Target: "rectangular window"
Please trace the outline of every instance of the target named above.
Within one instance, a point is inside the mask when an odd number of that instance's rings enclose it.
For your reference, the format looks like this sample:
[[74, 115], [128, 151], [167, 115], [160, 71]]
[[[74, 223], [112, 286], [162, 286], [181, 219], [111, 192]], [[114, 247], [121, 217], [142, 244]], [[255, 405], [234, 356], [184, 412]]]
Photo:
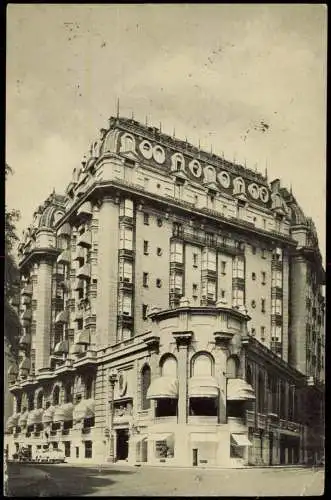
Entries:
[[84, 442], [85, 450], [85, 458], [92, 458], [92, 441], [86, 441]]
[[272, 287], [282, 288], [282, 272], [280, 271], [275, 271], [277, 272], [273, 272], [272, 279]]
[[272, 340], [279, 342], [281, 341], [282, 335], [282, 327], [280, 326], [276, 326], [276, 325], [272, 327]]
[[266, 284], [266, 272], [263, 272], [261, 273], [262, 279], [261, 281], [263, 286], [264, 285]]
[[122, 315], [131, 316], [132, 314], [132, 297], [129, 295], [123, 294], [125, 295], [120, 296], [119, 301], [119, 314]]
[[148, 305], [144, 304], [143, 303], [142, 310], [142, 316], [143, 320], [146, 320], [147, 318]]
[[182, 198], [181, 197], [182, 191], [182, 185], [180, 184], [175, 183], [174, 188], [174, 197], [178, 199]]
[[182, 274], [176, 273], [175, 273], [170, 276], [170, 285], [171, 291], [173, 291], [179, 294], [183, 293], [182, 292], [183, 286], [183, 278]]
[[264, 313], [266, 312], [265, 305], [266, 301], [265, 299], [261, 299], [261, 312]]
[[233, 289], [233, 306], [236, 307], [243, 306], [244, 304], [244, 291], [239, 289]]
[[183, 234], [183, 227], [181, 223], [174, 222], [173, 225], [173, 235], [176, 236], [181, 237]]
[[198, 255], [197, 253], [193, 253], [193, 267], [198, 267]]
[[144, 287], [148, 287], [149, 276], [147, 272], [144, 272], [143, 275], [143, 285]]
[[144, 225], [149, 225], [149, 214], [145, 213], [143, 215], [144, 221]]
[[197, 297], [198, 293], [198, 286], [197, 284], [193, 284], [192, 289], [192, 295], [193, 297]]
[[221, 264], [221, 274], [224, 275], [226, 274], [226, 261], [222, 261]]
[[216, 252], [214, 251], [209, 249], [205, 249], [203, 252], [202, 257], [202, 269], [205, 270], [216, 271]]
[[132, 276], [133, 272], [132, 263], [127, 261], [120, 260], [119, 265], [119, 269], [120, 281], [123, 281], [128, 283], [132, 283]]
[[214, 245], [215, 243], [215, 234], [211, 233], [206, 233], [205, 236], [206, 244], [209, 245]]
[[263, 248], [261, 252], [261, 257], [264, 259], [266, 259], [267, 253], [265, 248]]
[[224, 299], [226, 295], [225, 289], [224, 291], [223, 288], [220, 292], [221, 298]]
[[122, 200], [120, 206], [120, 216], [124, 216], [132, 218], [133, 216], [133, 201], [129, 199], [124, 199], [126, 200]]
[[183, 244], [179, 242], [171, 242], [170, 251], [170, 261], [172, 262], [183, 263]]
[[207, 295], [208, 299], [215, 300], [216, 300], [216, 282], [214, 281], [208, 280], [207, 285]]
[[233, 260], [233, 278], [239, 278], [244, 279], [244, 259], [243, 259], [239, 257], [235, 257]]
[[282, 300], [280, 299], [274, 299], [272, 302], [272, 315], [282, 315]]
[[261, 340], [264, 340], [265, 338], [265, 327], [263, 326], [261, 326]]
[[133, 232], [132, 228], [125, 227], [121, 227], [120, 234], [120, 248], [123, 249], [132, 250], [133, 248]]
[[149, 253], [149, 242], [146, 240], [144, 240], [143, 247], [145, 256], [146, 255], [150, 254]]
[[254, 246], [251, 247], [252, 253], [254, 256], [256, 253], [256, 247]]
[[266, 228], [266, 220], [264, 217], [262, 220], [262, 226], [265, 231]]

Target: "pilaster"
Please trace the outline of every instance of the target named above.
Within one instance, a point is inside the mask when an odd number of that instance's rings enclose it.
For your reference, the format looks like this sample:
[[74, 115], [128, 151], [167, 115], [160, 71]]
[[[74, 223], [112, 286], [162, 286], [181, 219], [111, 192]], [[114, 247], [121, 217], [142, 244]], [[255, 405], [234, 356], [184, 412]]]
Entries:
[[188, 411], [187, 412], [188, 400], [187, 394], [188, 378], [188, 348], [190, 344], [193, 334], [193, 332], [189, 331], [183, 331], [179, 332], [173, 332], [173, 336], [176, 341], [178, 352], [178, 375], [179, 387], [178, 410], [178, 424], [186, 424]]

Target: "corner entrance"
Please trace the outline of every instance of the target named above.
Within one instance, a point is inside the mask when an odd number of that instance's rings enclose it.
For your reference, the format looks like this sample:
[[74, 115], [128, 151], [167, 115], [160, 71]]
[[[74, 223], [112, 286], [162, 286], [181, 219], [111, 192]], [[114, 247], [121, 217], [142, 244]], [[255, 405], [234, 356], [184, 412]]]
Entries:
[[128, 433], [128, 429], [119, 429], [117, 430], [116, 431], [116, 460], [126, 460], [128, 457], [128, 441], [129, 437]]

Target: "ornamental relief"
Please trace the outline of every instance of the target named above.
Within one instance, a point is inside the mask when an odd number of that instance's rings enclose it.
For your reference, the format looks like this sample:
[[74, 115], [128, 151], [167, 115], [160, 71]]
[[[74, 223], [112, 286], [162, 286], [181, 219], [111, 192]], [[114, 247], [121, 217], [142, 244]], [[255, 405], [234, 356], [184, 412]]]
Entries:
[[128, 133], [124, 133], [120, 138], [120, 152], [135, 152], [136, 148], [146, 160], [154, 160], [158, 165], [170, 164], [170, 168], [172, 172], [177, 171], [185, 172], [187, 168], [191, 175], [196, 179], [209, 184], [214, 183], [225, 189], [229, 189], [232, 185], [233, 194], [245, 194], [246, 190], [253, 199], [257, 201], [259, 200], [266, 204], [269, 200], [269, 191], [267, 187], [261, 186], [254, 182], [248, 184], [242, 177], [238, 176], [234, 178], [226, 171], [218, 171], [213, 165], [202, 165], [200, 161], [196, 159], [188, 160], [181, 152], [172, 152], [169, 158], [165, 148], [158, 144], [154, 144], [150, 141], [145, 139], [137, 143], [137, 138]]

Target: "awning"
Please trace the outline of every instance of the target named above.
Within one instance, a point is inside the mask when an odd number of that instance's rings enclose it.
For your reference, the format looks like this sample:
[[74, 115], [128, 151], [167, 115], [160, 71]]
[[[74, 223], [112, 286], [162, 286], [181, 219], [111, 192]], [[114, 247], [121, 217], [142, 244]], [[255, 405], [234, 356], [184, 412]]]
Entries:
[[30, 309], [26, 310], [21, 314], [21, 319], [24, 320], [30, 320], [32, 316], [32, 313]]
[[74, 343], [70, 348], [69, 354], [73, 355], [80, 354], [84, 352], [84, 348], [83, 345], [78, 344]]
[[19, 340], [19, 345], [26, 346], [26, 345], [30, 345], [31, 341], [31, 336], [28, 334], [24, 334]]
[[193, 398], [194, 397], [217, 398], [219, 393], [219, 386], [217, 381], [214, 377], [210, 376], [206, 376], [204, 377], [193, 377], [189, 380], [188, 391], [189, 397]]
[[74, 408], [73, 413], [73, 419], [77, 421], [84, 420], [84, 419], [93, 417], [95, 413], [95, 401], [92, 399], [84, 399], [79, 402]]
[[90, 344], [90, 335], [88, 330], [85, 330], [78, 333], [76, 339], [75, 338], [75, 343], [78, 344], [86, 345]]
[[84, 260], [85, 256], [84, 250], [81, 246], [77, 246], [76, 249], [75, 256], [74, 254], [73, 260], [76, 261], [81, 259]]
[[60, 311], [56, 316], [55, 323], [68, 323], [69, 319], [69, 311], [67, 310], [62, 310], [64, 311]]
[[59, 342], [55, 345], [54, 349], [54, 353], [62, 354], [64, 353], [68, 353], [69, 349], [69, 344], [68, 340], [64, 340], [64, 341]]
[[158, 399], [167, 398], [178, 399], [178, 380], [177, 378], [162, 376], [164, 377], [159, 377], [153, 380], [150, 385], [147, 392], [147, 399]]
[[39, 423], [42, 423], [42, 419], [44, 410], [42, 409], [36, 409], [29, 412], [28, 416], [27, 425], [31, 425]]
[[77, 274], [77, 278], [82, 279], [90, 279], [91, 272], [90, 269], [90, 265], [88, 264], [86, 264], [84, 265], [78, 269]]
[[65, 250], [58, 256], [57, 261], [57, 263], [60, 264], [66, 264], [70, 263], [70, 254], [69, 250]]
[[83, 215], [86, 216], [92, 216], [92, 206], [91, 202], [87, 201], [86, 201], [78, 208], [77, 212], [77, 216]]
[[30, 284], [28, 284], [24, 286], [21, 292], [22, 297], [24, 295], [32, 295], [33, 290], [32, 289], [32, 285]]
[[9, 417], [6, 424], [7, 429], [10, 429], [17, 426], [18, 425], [19, 417], [20, 419], [20, 414], [17, 413]]
[[152, 434], [148, 435], [148, 440], [151, 441], [163, 441], [165, 440], [173, 434], [171, 433], [160, 433], [158, 434]]
[[74, 286], [74, 290], [77, 291], [84, 288], [84, 281], [81, 279], [77, 279], [75, 282]]
[[210, 433], [191, 433], [190, 436], [190, 440], [194, 442], [219, 442], [219, 440], [218, 436]]
[[59, 229], [57, 233], [57, 236], [70, 236], [71, 232], [71, 227], [69, 223], [64, 223]]
[[29, 358], [25, 358], [20, 362], [19, 366], [19, 370], [25, 370], [29, 371], [30, 369], [30, 360]]
[[90, 247], [92, 243], [92, 236], [91, 231], [85, 231], [79, 238], [77, 242], [77, 245], [84, 247]]
[[250, 442], [248, 438], [245, 434], [244, 434], [231, 434], [231, 441], [237, 446], [252, 446], [251, 440]]
[[42, 419], [43, 424], [44, 423], [48, 423], [53, 421], [53, 416], [55, 411], [55, 407], [54, 406], [50, 406], [44, 411]]
[[244, 379], [228, 379], [227, 388], [227, 400], [255, 400], [255, 394], [254, 390], [251, 385], [247, 383]]
[[67, 403], [57, 407], [56, 406], [53, 417], [53, 423], [69, 421], [73, 420], [73, 413], [74, 405], [71, 403]]
[[18, 423], [20, 426], [24, 426], [27, 422], [28, 418], [28, 413], [27, 411], [22, 414], [21, 414], [19, 418]]

